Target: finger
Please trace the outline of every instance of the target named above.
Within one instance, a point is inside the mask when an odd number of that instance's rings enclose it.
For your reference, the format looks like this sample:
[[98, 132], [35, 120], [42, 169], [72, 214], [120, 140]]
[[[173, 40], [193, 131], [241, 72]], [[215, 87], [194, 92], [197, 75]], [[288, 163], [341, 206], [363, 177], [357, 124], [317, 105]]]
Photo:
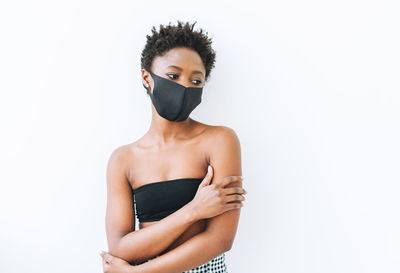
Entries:
[[104, 261], [105, 260], [107, 263], [111, 263], [113, 260], [113, 256], [106, 252], [103, 251], [102, 250], [101, 255]]
[[218, 182], [216, 184], [223, 188], [229, 184], [235, 182], [242, 182], [244, 178], [241, 176], [228, 176], [224, 178]]
[[200, 184], [199, 187], [204, 187], [210, 184], [210, 183], [212, 179], [213, 173], [213, 169], [211, 165], [208, 165], [208, 171], [205, 178], [203, 180]]
[[245, 197], [241, 195], [235, 194], [231, 195], [228, 195], [224, 197], [223, 198], [225, 203], [231, 202], [235, 202], [236, 203], [241, 202], [245, 200]]
[[104, 261], [104, 258], [105, 254], [107, 253], [102, 250], [101, 250], [98, 252], [99, 254], [102, 258]]
[[103, 272], [106, 273], [109, 271], [110, 264], [109, 264], [103, 259], [102, 258]]
[[223, 206], [225, 207], [225, 211], [231, 210], [234, 209], [241, 209], [239, 208], [243, 207], [243, 203], [227, 203]]
[[222, 188], [221, 191], [223, 194], [223, 195], [238, 194], [247, 194], [247, 191], [241, 187], [229, 187], [227, 188]]
[[108, 265], [110, 264], [103, 258], [102, 259], [103, 266]]
[[106, 262], [104, 262], [103, 271], [105, 273], [107, 273], [111, 272], [111, 265]]

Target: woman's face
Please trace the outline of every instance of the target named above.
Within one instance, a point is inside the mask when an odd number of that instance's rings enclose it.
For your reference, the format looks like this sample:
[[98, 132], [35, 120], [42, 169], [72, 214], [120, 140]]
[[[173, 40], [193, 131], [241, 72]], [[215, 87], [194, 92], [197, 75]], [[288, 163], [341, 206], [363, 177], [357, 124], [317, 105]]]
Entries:
[[[158, 56], [154, 58], [151, 68], [153, 73], [159, 76], [175, 82], [187, 87], [203, 87], [205, 82], [205, 68], [199, 54], [194, 50], [184, 47], [177, 47], [168, 51], [162, 56]], [[144, 84], [148, 83], [152, 91], [154, 84], [150, 74], [146, 70], [142, 70], [142, 80]]]

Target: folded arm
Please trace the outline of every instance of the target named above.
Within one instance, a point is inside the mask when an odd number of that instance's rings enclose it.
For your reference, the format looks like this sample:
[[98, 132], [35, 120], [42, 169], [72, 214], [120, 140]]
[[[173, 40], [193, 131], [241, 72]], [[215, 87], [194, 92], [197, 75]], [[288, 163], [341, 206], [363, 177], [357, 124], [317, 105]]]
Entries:
[[[222, 253], [231, 249], [238, 225], [240, 213], [240, 209], [232, 209], [207, 220], [207, 227], [205, 231], [196, 235], [175, 248], [160, 256], [137, 266], [131, 267], [131, 273], [180, 273], [197, 267], [207, 262]], [[234, 131], [228, 127], [218, 126], [212, 140], [209, 144], [210, 150], [210, 163], [214, 168], [214, 174], [212, 182], [231, 175], [241, 175], [241, 160], [240, 143]], [[225, 187], [233, 187], [242, 186], [242, 182], [233, 182]]]
[[197, 221], [191, 211], [188, 205], [185, 206], [152, 225], [145, 228], [135, 231], [135, 216], [132, 189], [127, 179], [125, 167], [128, 161], [127, 158], [129, 155], [123, 145], [111, 154], [108, 164], [107, 171], [107, 198], [106, 221], [106, 230], [109, 253], [131, 263], [139, 263], [160, 254], [165, 250], [191, 225]]

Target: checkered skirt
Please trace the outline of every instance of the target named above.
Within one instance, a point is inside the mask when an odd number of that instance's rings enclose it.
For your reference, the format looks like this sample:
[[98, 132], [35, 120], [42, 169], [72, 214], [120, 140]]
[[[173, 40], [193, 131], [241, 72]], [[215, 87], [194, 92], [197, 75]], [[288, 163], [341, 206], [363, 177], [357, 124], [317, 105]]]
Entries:
[[[219, 255], [211, 260], [195, 268], [182, 272], [183, 273], [228, 273], [226, 264], [225, 263], [225, 254], [224, 252]], [[161, 256], [159, 255], [156, 256], [145, 261], [148, 261], [155, 258]]]
[[225, 253], [220, 254], [220, 255], [205, 263], [204, 264], [190, 270], [183, 272], [184, 273], [227, 273], [227, 267], [225, 263]]

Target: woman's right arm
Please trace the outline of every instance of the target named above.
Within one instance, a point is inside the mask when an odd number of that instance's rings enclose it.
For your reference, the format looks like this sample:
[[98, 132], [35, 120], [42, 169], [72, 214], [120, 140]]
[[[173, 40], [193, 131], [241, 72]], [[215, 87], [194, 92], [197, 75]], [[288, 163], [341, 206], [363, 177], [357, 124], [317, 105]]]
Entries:
[[131, 263], [139, 263], [160, 254], [184, 232], [189, 227], [198, 220], [194, 212], [188, 204], [154, 224], [142, 229], [135, 231], [135, 213], [132, 194], [132, 190], [126, 175], [126, 168], [127, 156], [123, 145], [112, 152], [108, 162], [107, 171], [107, 198], [106, 221], [106, 232], [109, 251], [111, 254]]

